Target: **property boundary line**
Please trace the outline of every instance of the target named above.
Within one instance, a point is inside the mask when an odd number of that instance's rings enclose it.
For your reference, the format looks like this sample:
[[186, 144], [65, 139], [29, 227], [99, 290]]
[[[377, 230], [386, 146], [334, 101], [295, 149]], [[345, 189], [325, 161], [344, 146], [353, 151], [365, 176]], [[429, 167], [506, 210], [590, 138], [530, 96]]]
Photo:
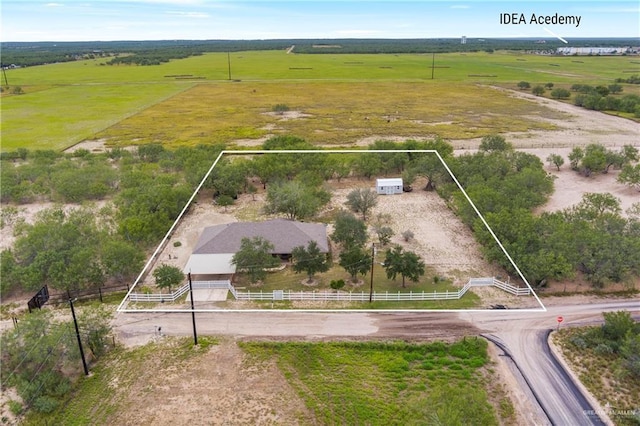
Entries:
[[437, 150], [356, 150], [352, 149], [332, 150], [313, 149], [313, 150], [222, 150], [205, 175], [163, 239], [138, 276], [125, 297], [117, 308], [118, 312], [129, 311], [124, 308], [134, 290], [139, 282], [148, 272], [160, 252], [168, 242], [173, 232], [191, 205], [191, 204], [223, 155], [245, 155], [268, 154], [309, 154], [352, 153], [363, 154], [370, 153], [374, 154], [387, 153], [431, 153], [436, 155], [455, 183], [480, 219], [483, 224], [494, 240], [498, 245], [513, 267], [519, 277], [525, 284], [540, 306], [542, 311], [546, 312], [546, 308], [529, 283], [479, 211], [449, 167], [441, 156]]

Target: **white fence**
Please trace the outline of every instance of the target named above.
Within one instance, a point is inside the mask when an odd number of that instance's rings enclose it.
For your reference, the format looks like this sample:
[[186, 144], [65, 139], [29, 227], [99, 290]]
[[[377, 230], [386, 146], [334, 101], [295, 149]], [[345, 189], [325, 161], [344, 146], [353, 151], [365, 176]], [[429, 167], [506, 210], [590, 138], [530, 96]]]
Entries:
[[[348, 301], [350, 302], [369, 301], [370, 295], [368, 292], [339, 292], [320, 291], [316, 292], [300, 291], [296, 291], [274, 290], [274, 291], [242, 292], [237, 292], [236, 299], [241, 300], [300, 301]], [[413, 301], [436, 300], [452, 300], [459, 299], [462, 295], [462, 289], [458, 291], [434, 292], [386, 292], [382, 293], [378, 292], [374, 292], [371, 296], [372, 300], [377, 301]]]
[[[133, 293], [129, 294], [129, 302], [174, 302], [189, 291], [189, 286], [188, 282], [172, 293], [161, 294]], [[219, 281], [192, 281], [192, 285], [193, 289], [211, 289], [216, 288], [229, 289], [233, 288], [229, 280], [221, 280]]]
[[375, 301], [418, 301], [441, 300], [458, 300], [472, 287], [494, 286], [516, 296], [530, 295], [530, 288], [520, 288], [498, 280], [492, 277], [470, 279], [463, 287], [456, 291], [432, 292], [375, 292], [371, 295], [367, 292], [340, 292], [318, 291], [314, 292], [278, 290], [268, 291], [240, 291], [233, 289], [232, 293], [237, 300], [298, 301], [304, 300], [309, 301], [369, 301], [370, 297]]
[[530, 295], [531, 291], [529, 287], [516, 287], [508, 283], [503, 282], [493, 278], [493, 281], [491, 285], [509, 293], [517, 296], [521, 296]]
[[[236, 300], [287, 301], [346, 301], [350, 302], [369, 301], [370, 297], [375, 301], [419, 301], [442, 300], [458, 300], [472, 287], [481, 287], [492, 286], [517, 296], [530, 295], [530, 288], [520, 288], [498, 280], [493, 277], [485, 278], [472, 278], [463, 287], [456, 291], [432, 292], [399, 292], [374, 292], [370, 296], [369, 292], [319, 291], [312, 292], [308, 291], [292, 291], [284, 290], [262, 291], [240, 291], [234, 288], [229, 280], [213, 281], [192, 281], [193, 289], [206, 289], [219, 288], [229, 290]], [[129, 295], [129, 302], [174, 302], [189, 290], [189, 284], [186, 283], [174, 292], [165, 294], [147, 294], [133, 293]]]

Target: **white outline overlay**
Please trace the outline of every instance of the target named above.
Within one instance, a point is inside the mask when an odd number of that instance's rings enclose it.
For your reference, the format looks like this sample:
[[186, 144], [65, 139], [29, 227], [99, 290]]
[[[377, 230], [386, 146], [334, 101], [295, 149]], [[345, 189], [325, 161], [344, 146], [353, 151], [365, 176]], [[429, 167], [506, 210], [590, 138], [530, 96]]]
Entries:
[[129, 296], [135, 288], [168, 240], [215, 167], [223, 155], [287, 154], [334, 153], [360, 154], [365, 153], [431, 153], [435, 154], [472, 207], [475, 212], [481, 220], [483, 224], [535, 298], [539, 304], [541, 308], [518, 309], [506, 310], [516, 312], [547, 312], [546, 308], [529, 283], [488, 224], [444, 160], [436, 150], [371, 150], [363, 149], [357, 150], [346, 149], [342, 150], [222, 150], [190, 197], [179, 215], [147, 262], [118, 307], [116, 312], [137, 313], [206, 312], [300, 312], [321, 313], [344, 312], [379, 313], [430, 312], [487, 312], [491, 309], [192, 309], [127, 309], [123, 307], [128, 300]]

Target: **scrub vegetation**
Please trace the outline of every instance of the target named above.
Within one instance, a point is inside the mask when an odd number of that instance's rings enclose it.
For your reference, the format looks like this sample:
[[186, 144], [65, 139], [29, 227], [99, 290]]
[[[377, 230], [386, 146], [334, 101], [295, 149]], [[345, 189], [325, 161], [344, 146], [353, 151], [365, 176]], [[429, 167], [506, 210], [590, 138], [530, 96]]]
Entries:
[[637, 403], [640, 398], [640, 324], [634, 321], [629, 312], [620, 311], [604, 313], [604, 324], [596, 327], [568, 328], [562, 330], [554, 336], [554, 340], [562, 348], [564, 357], [570, 362], [572, 369], [577, 372], [580, 380], [597, 399], [603, 407], [607, 407], [610, 416], [616, 425], [637, 425], [640, 421]]
[[[551, 280], [569, 279], [581, 275], [596, 288], [603, 288], [607, 283], [632, 282], [640, 275], [640, 222], [635, 215], [623, 216], [618, 199], [609, 194], [586, 193], [578, 205], [558, 212], [534, 214], [532, 209], [543, 204], [553, 190], [553, 182], [544, 170], [538, 156], [512, 150], [507, 144], [502, 144], [503, 149], [486, 150], [453, 158], [450, 166], [455, 175], [487, 222], [532, 286], [543, 287]], [[515, 270], [460, 191], [449, 194], [452, 184], [440, 186], [439, 192], [446, 198], [451, 197], [462, 220], [472, 227], [489, 260], [498, 262], [512, 274]]]
[[[194, 189], [222, 148], [218, 145], [165, 149], [161, 144], [140, 145], [134, 152], [117, 148], [100, 155], [84, 151], [72, 154], [22, 150], [3, 154], [2, 175], [2, 201], [17, 204], [33, 201], [104, 202], [105, 206], [99, 209], [76, 208], [67, 211], [57, 208], [42, 213], [34, 224], [16, 224], [16, 241], [13, 248], [2, 251], [2, 294], [19, 289], [33, 290], [46, 283], [59, 290], [77, 290], [98, 287], [111, 280], [125, 281], [134, 275], [144, 257], [142, 253], [161, 239], [181, 212]], [[609, 194], [586, 194], [581, 204], [563, 211], [536, 215], [532, 211], [546, 202], [553, 189], [552, 181], [538, 157], [514, 150], [501, 136], [491, 135], [483, 139], [479, 153], [454, 157], [452, 146], [439, 139], [422, 142], [409, 140], [402, 143], [379, 141], [368, 146], [376, 150], [436, 149], [445, 160], [469, 196], [532, 285], [543, 288], [550, 280], [563, 280], [580, 275], [598, 289], [609, 283], [630, 282], [640, 274], [640, 222], [636, 215], [623, 216], [617, 199]], [[514, 273], [513, 267], [441, 163], [433, 154], [403, 152], [373, 154], [262, 154], [246, 159], [238, 157], [223, 160], [205, 184], [205, 189], [213, 192], [215, 200], [225, 196], [232, 199], [243, 193], [251, 193], [251, 179], [258, 180], [267, 191], [267, 212], [292, 218], [300, 217], [336, 223], [336, 231], [341, 229], [339, 217], [323, 218], [318, 209], [329, 200], [330, 194], [323, 187], [323, 182], [348, 175], [369, 179], [375, 175], [403, 174], [411, 181], [417, 177], [426, 178], [425, 190], [436, 190], [475, 233], [489, 260]], [[364, 246], [368, 238], [338, 234], [332, 236], [341, 246], [338, 264], [346, 268], [353, 281], [369, 272], [371, 260]], [[269, 149], [306, 149], [314, 146], [303, 139], [289, 136], [271, 138], [263, 145]], [[417, 259], [390, 273], [389, 277], [409, 277], [417, 282], [425, 271]], [[348, 213], [352, 221], [363, 222]], [[55, 233], [41, 231], [55, 228]]]

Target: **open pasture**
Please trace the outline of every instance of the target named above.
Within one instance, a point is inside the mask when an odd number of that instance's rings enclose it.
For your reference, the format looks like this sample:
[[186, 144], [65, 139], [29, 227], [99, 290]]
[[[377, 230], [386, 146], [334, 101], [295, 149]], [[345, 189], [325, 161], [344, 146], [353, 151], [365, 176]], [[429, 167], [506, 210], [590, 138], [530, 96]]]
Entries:
[[115, 84], [54, 86], [31, 93], [23, 95], [2, 98], [2, 122], [1, 135], [3, 152], [20, 148], [61, 150], [94, 136], [98, 132], [167, 98], [190, 86], [183, 84], [157, 85], [150, 84], [135, 83], [124, 85]]
[[[212, 53], [169, 62], [158, 66], [107, 66], [104, 59], [73, 62], [7, 70], [9, 86], [20, 86], [26, 94], [12, 96], [8, 90], [2, 96], [2, 150], [11, 150], [19, 147], [63, 149], [85, 139], [105, 137], [114, 143], [127, 144], [155, 141], [170, 144], [190, 144], [255, 139], [271, 134], [292, 133], [321, 144], [338, 144], [375, 136], [470, 138], [490, 133], [552, 128], [534, 118], [546, 118], [551, 112], [547, 109], [480, 86], [497, 85], [514, 88], [518, 81], [525, 80], [534, 85], [550, 82], [567, 86], [574, 83], [609, 84], [616, 78], [640, 72], [640, 64], [632, 57], [556, 57], [503, 53], [456, 53], [436, 55], [432, 81], [432, 56], [427, 54], [298, 55], [277, 51]], [[284, 120], [264, 115], [277, 103], [286, 103], [290, 108], [311, 115], [302, 119]], [[625, 84], [625, 94], [638, 89]], [[229, 82], [229, 62], [234, 82]]]
[[[349, 144], [368, 137], [439, 137], [464, 139], [483, 136], [498, 131], [549, 130], [555, 126], [530, 117], [549, 118], [559, 116], [547, 108], [525, 100], [512, 98], [495, 89], [473, 85], [453, 85], [441, 82], [393, 82], [387, 81], [353, 82], [314, 81], [310, 82], [247, 82], [198, 85], [126, 119], [95, 135], [117, 145], [151, 142], [189, 145], [218, 142], [232, 143], [239, 139], [253, 139], [281, 134], [292, 134], [321, 145]], [[284, 104], [303, 115], [271, 114], [275, 104]]]
[[288, 54], [283, 51], [247, 51], [249, 52], [211, 53], [173, 61], [156, 66], [103, 65], [108, 59], [99, 59], [52, 64], [42, 66], [8, 70], [7, 75], [10, 86], [93, 84], [98, 83], [125, 84], [136, 83], [165, 83], [179, 81], [212, 81], [229, 79], [229, 62], [231, 66], [231, 80], [296, 80], [300, 79], [369, 80], [431, 80], [432, 62], [434, 58], [434, 79], [447, 81], [464, 82], [506, 83], [527, 80], [532, 83], [545, 83], [551, 81], [558, 83], [577, 83], [593, 84], [640, 72], [640, 60], [634, 57], [622, 56], [580, 56], [556, 57], [518, 53], [498, 52], [490, 54], [482, 52], [436, 54], [435, 58], [429, 54]]

